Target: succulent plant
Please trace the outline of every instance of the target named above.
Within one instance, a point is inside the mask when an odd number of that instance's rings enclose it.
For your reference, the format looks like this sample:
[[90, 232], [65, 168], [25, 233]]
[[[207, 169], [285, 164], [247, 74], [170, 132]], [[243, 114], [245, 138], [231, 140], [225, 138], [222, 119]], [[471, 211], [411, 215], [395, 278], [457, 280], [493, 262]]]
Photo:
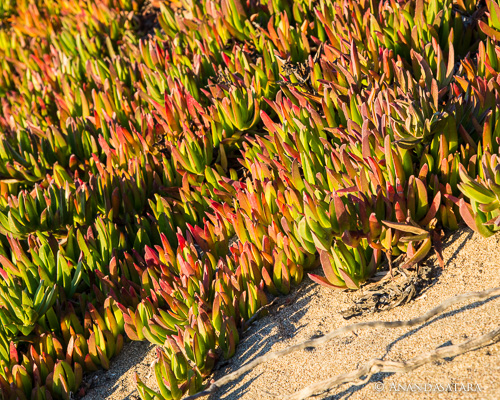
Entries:
[[150, 341], [160, 347], [155, 370], [159, 391], [152, 391], [138, 378], [138, 390], [144, 399], [177, 398], [200, 390], [218, 355], [233, 356], [242, 327], [257, 314], [264, 315], [268, 295], [286, 294], [320, 263], [326, 276], [310, 275], [313, 280], [328, 287], [356, 289], [380, 266], [384, 252], [389, 261], [401, 254], [405, 269], [419, 264], [439, 242], [441, 228], [456, 229], [464, 222], [487, 237], [499, 229], [498, 169], [500, 144], [498, 131], [500, 8], [497, 0], [479, 6], [472, 0], [331, 1], [273, 0], [265, 3], [241, 0], [161, 2], [155, 12], [142, 0], [69, 1], [35, 2], [24, 0], [0, 3], [0, 293], [0, 389], [4, 398], [65, 399], [78, 389], [82, 371], [107, 367], [126, 339]]
[[464, 166], [460, 163], [459, 170], [461, 182], [458, 186], [460, 190], [470, 201], [470, 206], [461, 199], [460, 203], [460, 212], [467, 225], [476, 231], [487, 237], [492, 235], [500, 229], [500, 209], [499, 196], [500, 190], [499, 159], [497, 155], [491, 155], [487, 150], [482, 157], [481, 167], [479, 172], [480, 180], [478, 181], [469, 176]]

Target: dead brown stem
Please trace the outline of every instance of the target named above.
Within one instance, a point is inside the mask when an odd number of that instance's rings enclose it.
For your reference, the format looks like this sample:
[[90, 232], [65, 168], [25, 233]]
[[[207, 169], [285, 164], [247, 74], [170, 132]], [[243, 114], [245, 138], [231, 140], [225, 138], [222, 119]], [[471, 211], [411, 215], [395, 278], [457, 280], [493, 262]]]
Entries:
[[406, 373], [418, 368], [423, 365], [434, 361], [440, 359], [457, 356], [500, 340], [500, 326], [494, 330], [483, 335], [477, 338], [470, 339], [464, 342], [454, 345], [438, 348], [432, 351], [420, 354], [406, 361], [399, 362], [379, 359], [373, 359], [362, 367], [356, 370], [327, 379], [313, 384], [285, 398], [288, 400], [302, 400], [319, 393], [330, 389], [341, 384], [351, 382], [358, 382], [361, 378], [363, 383], [368, 382], [373, 375], [380, 372], [397, 373]]

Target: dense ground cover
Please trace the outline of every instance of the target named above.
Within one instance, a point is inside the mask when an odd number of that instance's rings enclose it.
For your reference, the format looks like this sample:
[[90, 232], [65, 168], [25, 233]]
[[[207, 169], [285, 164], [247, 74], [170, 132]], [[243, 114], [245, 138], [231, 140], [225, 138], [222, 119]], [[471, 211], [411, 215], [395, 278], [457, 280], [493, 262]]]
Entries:
[[3, 399], [67, 399], [78, 390], [84, 372], [107, 367], [126, 339], [147, 340], [160, 346], [155, 368], [160, 394], [137, 382], [143, 399], [168, 399], [199, 391], [218, 358], [232, 356], [239, 339], [239, 328], [268, 302], [268, 295], [285, 294], [302, 280], [304, 273], [322, 263], [325, 277], [311, 274], [312, 279], [328, 287], [356, 289], [385, 260], [404, 255], [404, 267], [413, 267], [440, 243], [442, 231], [455, 229], [463, 222], [487, 237], [500, 228], [500, 95], [500, 6], [496, 1], [444, 0], [357, 1], [263, 0], [189, 0], [146, 3], [140, 0], [24, 0], [0, 3], [0, 275], [0, 385]]

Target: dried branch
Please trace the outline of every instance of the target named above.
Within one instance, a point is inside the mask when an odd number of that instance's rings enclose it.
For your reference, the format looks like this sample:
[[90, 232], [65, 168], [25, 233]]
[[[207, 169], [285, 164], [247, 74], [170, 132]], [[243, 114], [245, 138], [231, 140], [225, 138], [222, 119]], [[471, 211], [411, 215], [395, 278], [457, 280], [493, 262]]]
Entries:
[[260, 364], [289, 354], [307, 348], [320, 346], [334, 338], [343, 334], [367, 328], [390, 328], [411, 327], [422, 324], [434, 317], [442, 313], [452, 306], [463, 301], [470, 300], [485, 300], [495, 296], [500, 295], [500, 287], [496, 287], [480, 292], [471, 292], [455, 296], [444, 301], [439, 305], [420, 316], [407, 321], [376, 321], [364, 322], [348, 325], [338, 329], [318, 338], [310, 339], [282, 350], [266, 354], [255, 359], [237, 370], [214, 382], [205, 390], [194, 395], [189, 396], [184, 400], [193, 400], [211, 394], [221, 387], [237, 379]]
[[457, 345], [452, 345], [435, 349], [435, 350], [420, 354], [409, 360], [400, 362], [377, 359], [373, 359], [362, 367], [354, 371], [336, 376], [313, 384], [287, 397], [286, 400], [302, 400], [319, 393], [330, 389], [335, 386], [345, 383], [358, 381], [364, 377], [361, 383], [367, 383], [373, 375], [380, 372], [395, 373], [404, 373], [409, 372], [425, 364], [440, 359], [457, 356], [500, 340], [500, 326], [494, 330], [477, 338], [470, 339]]

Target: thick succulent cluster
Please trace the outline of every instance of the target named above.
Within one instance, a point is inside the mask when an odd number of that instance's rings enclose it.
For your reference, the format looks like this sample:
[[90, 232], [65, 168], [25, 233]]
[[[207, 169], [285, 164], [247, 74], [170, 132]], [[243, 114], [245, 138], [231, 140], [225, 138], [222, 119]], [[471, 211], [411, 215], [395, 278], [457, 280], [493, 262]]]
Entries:
[[22, 0], [0, 1], [0, 390], [4, 399], [68, 399], [79, 390], [84, 372], [109, 367], [111, 358], [121, 351], [125, 339], [150, 341], [159, 347], [155, 370], [159, 391], [152, 390], [136, 377], [142, 399], [177, 399], [200, 390], [218, 358], [233, 356], [244, 323], [262, 310], [271, 295], [287, 294], [308, 272], [321, 265], [325, 276], [309, 273], [310, 278], [325, 287], [356, 289], [384, 262], [400, 255], [407, 269], [420, 263], [440, 240], [443, 229], [457, 229], [462, 222], [487, 237], [500, 229], [500, 6], [498, 1], [452, 0], [157, 0]]

